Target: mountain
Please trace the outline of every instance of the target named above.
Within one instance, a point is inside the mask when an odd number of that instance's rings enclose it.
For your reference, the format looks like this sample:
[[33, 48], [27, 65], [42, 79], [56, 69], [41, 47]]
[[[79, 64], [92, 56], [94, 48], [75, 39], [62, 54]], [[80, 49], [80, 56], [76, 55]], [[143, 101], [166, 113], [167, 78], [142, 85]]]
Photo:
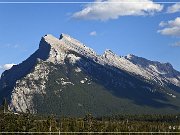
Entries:
[[51, 35], [46, 35], [41, 39], [38, 50], [27, 59], [18, 65], [14, 65], [11, 69], [4, 72], [1, 77], [0, 82], [0, 104], [4, 96], [7, 99], [9, 104], [9, 109], [18, 112], [26, 112], [44, 114], [53, 114], [67, 116], [82, 116], [88, 113], [90, 113], [96, 116], [119, 114], [157, 114], [178, 113], [180, 110], [180, 73], [173, 68], [171, 64], [152, 61], [132, 55], [124, 56], [118, 56], [110, 50], [106, 50], [103, 55], [99, 55], [92, 49], [87, 47], [82, 43], [66, 34], [61, 34], [60, 39], [56, 38]]

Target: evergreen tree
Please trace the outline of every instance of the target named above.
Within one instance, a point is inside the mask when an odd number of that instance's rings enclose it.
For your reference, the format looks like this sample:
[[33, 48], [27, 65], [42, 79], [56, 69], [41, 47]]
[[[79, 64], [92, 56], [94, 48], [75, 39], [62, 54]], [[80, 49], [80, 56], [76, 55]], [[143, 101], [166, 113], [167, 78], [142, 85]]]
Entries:
[[6, 98], [4, 98], [3, 101], [2, 106], [3, 104], [3, 110], [5, 114], [8, 109], [8, 104]]

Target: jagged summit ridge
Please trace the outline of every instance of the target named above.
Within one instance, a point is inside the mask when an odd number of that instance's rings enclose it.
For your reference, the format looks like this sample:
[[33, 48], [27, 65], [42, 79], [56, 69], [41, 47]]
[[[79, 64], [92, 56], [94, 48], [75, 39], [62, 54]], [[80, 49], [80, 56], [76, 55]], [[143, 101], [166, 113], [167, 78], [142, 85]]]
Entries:
[[98, 57], [97, 56], [96, 52], [92, 49], [88, 47], [87, 47], [79, 41], [73, 38], [66, 34], [61, 34], [59, 39], [49, 34], [48, 34], [41, 38], [40, 48], [39, 46], [40, 50], [42, 46], [42, 49], [45, 44], [45, 46], [49, 45], [50, 49], [49, 55], [49, 59], [48, 60], [54, 63], [62, 63], [64, 58], [68, 51], [72, 51], [82, 55], [86, 57], [94, 59]]
[[[162, 63], [155, 61], [151, 61], [144, 58], [139, 57], [132, 54], [130, 54], [126, 56], [120, 56], [116, 54], [109, 49], [106, 49], [103, 55], [98, 55], [95, 51], [79, 41], [66, 34], [62, 33], [59, 39], [49, 34], [44, 36], [42, 39], [43, 40], [49, 45], [51, 46], [48, 61], [55, 63], [63, 63], [65, 58], [65, 57], [69, 57], [67, 53], [68, 51], [72, 51], [77, 53], [87, 58], [89, 58], [95, 62], [100, 64], [103, 65], [109, 65], [129, 72], [134, 74], [139, 75], [147, 79], [151, 79], [162, 84], [163, 84], [164, 81], [167, 82], [169, 81], [174, 84], [178, 86], [180, 86], [180, 73], [174, 69], [173, 68], [171, 64], [167, 63]], [[71, 55], [70, 59], [71, 58], [77, 59], [76, 56]], [[75, 61], [77, 60], [73, 60], [71, 61]], [[41, 47], [41, 42], [40, 45]]]

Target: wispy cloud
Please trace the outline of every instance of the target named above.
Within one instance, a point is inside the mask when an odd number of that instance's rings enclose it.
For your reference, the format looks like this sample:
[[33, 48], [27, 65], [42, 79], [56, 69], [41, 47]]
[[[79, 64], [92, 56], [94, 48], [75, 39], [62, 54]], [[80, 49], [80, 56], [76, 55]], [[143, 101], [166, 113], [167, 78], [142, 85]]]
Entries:
[[93, 31], [88, 34], [91, 36], [97, 36], [97, 32], [95, 31]]
[[165, 22], [164, 21], [160, 22], [159, 26], [162, 27], [164, 28], [162, 30], [158, 30], [157, 32], [163, 35], [167, 35], [172, 36], [180, 37], [180, 17], [178, 17], [174, 20], [172, 20]]
[[180, 41], [174, 43], [170, 46], [175, 47], [180, 47]]
[[1, 48], [4, 49], [8, 49], [6, 48], [11, 49], [17, 49], [24, 52], [25, 51], [27, 51], [27, 49], [25, 48], [26, 47], [18, 44], [9, 44], [11, 43], [4, 44], [0, 43], [0, 50]]
[[17, 44], [8, 44], [10, 43], [6, 44], [2, 44], [1, 42], [1, 48], [16, 48], [14, 49], [21, 47]]
[[11, 63], [13, 64], [5, 64], [1, 66], [0, 67], [1, 70], [10, 70], [8, 69], [12, 68], [13, 65], [17, 65], [15, 64]]
[[96, 3], [89, 4], [85, 5], [84, 9], [73, 14], [73, 17], [78, 19], [97, 20], [101, 20], [103, 21], [111, 19], [117, 19], [121, 16], [138, 16], [151, 15], [162, 10], [163, 9], [163, 5], [152, 2], [154, 1], [148, 0], [96, 0]]
[[168, 7], [167, 12], [168, 13], [173, 13], [180, 12], [180, 3], [175, 3], [177, 4], [173, 4], [173, 5]]

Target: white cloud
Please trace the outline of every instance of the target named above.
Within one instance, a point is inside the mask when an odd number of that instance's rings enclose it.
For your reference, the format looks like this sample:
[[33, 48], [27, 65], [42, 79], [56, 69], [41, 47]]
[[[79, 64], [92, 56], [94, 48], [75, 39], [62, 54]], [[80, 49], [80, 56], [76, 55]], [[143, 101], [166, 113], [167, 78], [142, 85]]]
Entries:
[[91, 36], [96, 36], [97, 34], [97, 32], [95, 31], [93, 31], [88, 34]]
[[167, 25], [167, 23], [163, 21], [161, 21], [159, 25], [161, 27], [163, 27]]
[[180, 41], [176, 42], [171, 45], [174, 47], [180, 47]]
[[5, 64], [1, 66], [0, 65], [0, 69], [5, 70], [10, 70], [8, 69], [12, 68], [13, 65], [15, 65], [15, 64]]
[[173, 13], [180, 12], [180, 3], [177, 3], [173, 5], [169, 7], [168, 6], [167, 13]]
[[117, 19], [121, 16], [130, 16], [130, 15], [134, 16], [151, 15], [162, 10], [163, 9], [163, 5], [157, 4], [153, 2], [150, 0], [102, 0], [96, 0], [96, 2], [91, 4], [87, 4], [82, 10], [73, 14], [73, 17], [76, 18], [80, 19], [99, 20], [103, 20], [101, 21], [112, 19]]
[[162, 34], [163, 35], [167, 35], [180, 37], [180, 17], [178, 17], [174, 20], [171, 20], [167, 22], [161, 21], [163, 22], [160, 22], [159, 26], [164, 27], [162, 30], [158, 30], [157, 32]]

